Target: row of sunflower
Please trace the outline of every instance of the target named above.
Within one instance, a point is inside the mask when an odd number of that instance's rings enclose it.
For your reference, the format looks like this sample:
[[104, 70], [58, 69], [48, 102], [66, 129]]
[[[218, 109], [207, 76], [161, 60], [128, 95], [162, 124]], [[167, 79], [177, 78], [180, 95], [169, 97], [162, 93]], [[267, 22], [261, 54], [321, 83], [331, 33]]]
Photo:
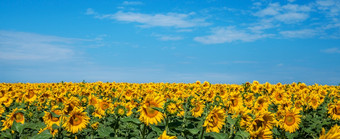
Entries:
[[315, 85], [307, 85], [303, 83], [281, 84], [260, 83], [256, 81], [240, 85], [232, 84], [211, 84], [206, 81], [202, 83], [198, 81], [194, 83], [105, 83], [101, 82], [89, 83], [64, 83], [0, 83], [0, 105], [1, 125], [0, 138], [276, 138], [340, 138], [340, 86]]

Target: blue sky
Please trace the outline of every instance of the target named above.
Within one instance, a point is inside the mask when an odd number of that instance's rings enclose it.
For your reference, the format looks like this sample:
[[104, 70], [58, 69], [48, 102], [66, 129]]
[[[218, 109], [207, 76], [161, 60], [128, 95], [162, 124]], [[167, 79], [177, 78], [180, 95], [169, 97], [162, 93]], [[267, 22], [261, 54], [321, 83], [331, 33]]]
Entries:
[[128, 1], [114, 0], [88, 1], [78, 0], [70, 1], [66, 0], [54, 1], [0, 1], [0, 82], [56, 82], [65, 81], [80, 82], [84, 80], [91, 82], [97, 81], [136, 82], [193, 82], [197, 80], [215, 83], [239, 84], [248, 81], [257, 80], [261, 82], [280, 83], [304, 82], [308, 84], [340, 84], [340, 1], [336, 0], [248, 0], [208, 0], [204, 1], [196, 0], [190, 1], [172, 0]]

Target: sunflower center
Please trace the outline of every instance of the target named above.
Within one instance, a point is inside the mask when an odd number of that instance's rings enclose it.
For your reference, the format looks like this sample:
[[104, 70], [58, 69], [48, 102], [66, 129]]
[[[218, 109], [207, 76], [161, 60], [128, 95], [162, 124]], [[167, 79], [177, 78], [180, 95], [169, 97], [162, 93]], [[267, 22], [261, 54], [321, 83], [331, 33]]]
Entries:
[[82, 117], [79, 115], [73, 115], [75, 116], [71, 117], [70, 122], [73, 126], [76, 126], [82, 123]]
[[105, 110], [106, 109], [110, 106], [109, 105], [107, 102], [102, 102], [101, 105], [101, 109]]
[[238, 100], [236, 99], [231, 99], [232, 103], [232, 106], [235, 107], [238, 105]]
[[295, 119], [294, 115], [286, 115], [285, 120], [286, 125], [290, 126], [294, 124], [295, 123]]
[[276, 100], [281, 101], [282, 99], [282, 95], [281, 94], [277, 94], [276, 96]]
[[337, 105], [334, 110], [334, 112], [336, 115], [340, 115], [340, 105]]
[[1, 90], [0, 94], [0, 98], [4, 97], [5, 91], [3, 90]]
[[118, 114], [120, 115], [124, 115], [125, 112], [124, 109], [120, 108], [118, 110]]
[[317, 100], [316, 99], [312, 99], [312, 103], [313, 105], [317, 105]]
[[97, 104], [97, 100], [95, 98], [91, 98], [90, 103], [93, 104]]
[[150, 102], [148, 107], [147, 107], [145, 111], [147, 116], [153, 118], [151, 117], [155, 117], [158, 113], [159, 112], [151, 107], [157, 107], [157, 105], [152, 102]]
[[24, 116], [23, 113], [19, 112], [20, 113], [16, 113], [14, 116], [16, 122], [18, 123], [23, 121], [24, 120]]
[[[51, 121], [55, 122], [59, 121], [59, 118], [57, 117], [53, 117], [51, 114]], [[52, 112], [56, 114], [56, 115], [60, 115], [61, 114], [61, 110], [53, 110]]]
[[194, 112], [198, 112], [200, 109], [200, 105], [196, 105], [194, 111]]
[[25, 96], [29, 99], [31, 98], [34, 97], [35, 93], [33, 91], [29, 91], [29, 93]]

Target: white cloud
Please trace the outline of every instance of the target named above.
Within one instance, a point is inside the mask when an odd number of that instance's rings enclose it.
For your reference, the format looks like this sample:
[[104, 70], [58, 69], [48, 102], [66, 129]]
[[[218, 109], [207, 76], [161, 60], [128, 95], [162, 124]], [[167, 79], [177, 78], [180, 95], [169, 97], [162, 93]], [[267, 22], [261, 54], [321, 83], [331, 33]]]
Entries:
[[216, 28], [212, 30], [212, 35], [205, 36], [199, 37], [195, 37], [194, 40], [205, 44], [215, 44], [228, 42], [239, 41], [243, 41], [247, 42], [252, 41], [263, 38], [271, 36], [272, 35], [266, 34], [251, 34], [244, 31], [235, 29], [235, 27], [231, 26], [227, 27], [222, 27]]
[[328, 53], [336, 53], [340, 54], [340, 49], [338, 48], [331, 48], [327, 49], [321, 50], [321, 52]]
[[184, 38], [179, 36], [165, 35], [157, 34], [153, 33], [152, 36], [154, 36], [158, 38], [159, 40], [168, 41], [172, 41], [181, 40]]
[[22, 32], [6, 31], [0, 31], [0, 60], [34, 60], [53, 61], [73, 58], [76, 53], [72, 48], [73, 48], [74, 43], [81, 41], [80, 39], [66, 38], [54, 36], [43, 35], [31, 33]]
[[125, 1], [121, 4], [126, 5], [142, 5], [143, 3], [139, 1]]
[[317, 0], [316, 2], [317, 8], [321, 10], [326, 11], [327, 15], [330, 16], [338, 16], [340, 13], [340, 1], [338, 0]]
[[267, 19], [273, 19], [277, 21], [282, 22], [289, 24], [294, 23], [305, 21], [309, 16], [309, 12], [312, 11], [312, 6], [310, 5], [303, 5], [291, 4], [287, 4], [282, 6], [278, 3], [271, 3], [265, 8], [260, 10], [253, 14], [256, 16]]
[[300, 22], [306, 20], [309, 16], [309, 15], [305, 13], [301, 13], [291, 12], [290, 13], [286, 13], [275, 16], [274, 18], [285, 23], [293, 23]]
[[285, 37], [290, 38], [309, 38], [313, 37], [317, 35], [317, 31], [310, 29], [302, 29], [304, 30], [298, 30], [286, 31], [282, 31], [279, 33]]
[[[196, 14], [194, 12], [186, 14], [178, 13], [157, 14], [147, 14], [131, 12], [124, 12], [120, 11], [114, 14], [105, 14], [101, 15], [99, 14], [95, 15], [95, 18], [104, 19], [113, 19], [119, 21], [129, 22], [133, 22], [141, 24], [141, 27], [170, 27], [183, 28], [187, 28], [199, 26], [206, 26], [210, 24], [206, 22], [205, 23], [205, 19], [199, 18], [194, 18], [192, 17]], [[92, 11], [89, 13], [94, 13], [96, 12]]]
[[92, 8], [88, 8], [85, 13], [87, 15], [93, 15], [97, 14]]

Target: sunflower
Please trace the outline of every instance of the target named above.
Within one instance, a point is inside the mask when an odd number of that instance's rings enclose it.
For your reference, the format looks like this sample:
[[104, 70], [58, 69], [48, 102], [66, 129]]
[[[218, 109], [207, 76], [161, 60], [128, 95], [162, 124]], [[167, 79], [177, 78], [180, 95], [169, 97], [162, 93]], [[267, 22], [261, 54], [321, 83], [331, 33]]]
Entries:
[[64, 128], [69, 132], [76, 133], [81, 131], [86, 127], [89, 122], [90, 118], [88, 117], [86, 112], [83, 112], [83, 108], [79, 108], [75, 107], [73, 111], [69, 114], [70, 116], [68, 117], [63, 125]]
[[63, 112], [65, 115], [69, 115], [69, 113], [73, 111], [74, 108], [80, 105], [80, 102], [78, 98], [72, 96], [71, 98], [70, 98], [66, 101], [65, 102], [64, 106], [65, 106], [63, 110]]
[[126, 115], [127, 111], [126, 113], [126, 108], [120, 104], [119, 105], [115, 107], [114, 111], [116, 115], [122, 116]]
[[252, 84], [250, 90], [254, 93], [258, 93], [260, 88], [261, 87], [257, 84]]
[[24, 95], [24, 100], [30, 103], [31, 103], [36, 100], [37, 96], [34, 89], [29, 89]]
[[280, 90], [275, 90], [277, 91], [274, 91], [271, 97], [272, 98], [272, 102], [277, 105], [283, 103], [283, 100], [287, 97], [285, 92]]
[[177, 137], [175, 136], [168, 136], [166, 132], [166, 129], [158, 139], [177, 139]]
[[12, 98], [8, 96], [9, 97], [5, 97], [5, 99], [2, 103], [7, 107], [10, 107], [13, 102], [13, 99]]
[[5, 88], [1, 90], [0, 91], [0, 103], [6, 100], [8, 95], [7, 91], [8, 92]]
[[319, 138], [320, 139], [336, 139], [340, 138], [340, 126], [336, 125], [335, 125], [326, 133], [328, 134], [325, 134], [325, 130], [326, 129], [322, 128], [322, 132]]
[[0, 118], [1, 116], [4, 112], [5, 112], [6, 108], [2, 106], [4, 105], [0, 104]]
[[225, 125], [225, 120], [226, 116], [224, 110], [222, 108], [218, 107], [215, 106], [209, 113], [204, 122], [203, 127], [206, 127], [206, 132], [214, 132], [219, 133], [223, 125]]
[[258, 111], [256, 112], [267, 109], [269, 104], [268, 103], [268, 98], [265, 96], [262, 96], [258, 97], [258, 98], [255, 103], [254, 107], [255, 111]]
[[302, 111], [304, 106], [304, 102], [301, 100], [297, 100], [293, 103], [295, 103], [294, 106], [296, 110], [301, 111]]
[[301, 121], [301, 115], [299, 115], [299, 111], [294, 108], [286, 108], [286, 109], [283, 116], [285, 116], [280, 120], [281, 128], [282, 128], [291, 133], [295, 132], [298, 128], [299, 130], [299, 125]]
[[105, 98], [103, 98], [96, 106], [97, 111], [100, 115], [104, 116], [107, 110], [112, 110], [112, 104], [110, 100]]
[[175, 102], [176, 101], [171, 101], [173, 100], [169, 101], [170, 102], [166, 103], [165, 107], [167, 112], [171, 115], [172, 115], [176, 114], [179, 110]]
[[330, 103], [328, 106], [328, 112], [333, 120], [339, 120], [340, 118], [340, 101], [338, 101], [334, 103]]
[[99, 123], [100, 122], [96, 122], [92, 124], [91, 123], [91, 127], [96, 130], [98, 129]]
[[310, 102], [308, 103], [310, 107], [311, 106], [315, 111], [321, 103], [320, 102], [320, 98], [318, 94], [315, 94], [310, 97]]
[[250, 116], [251, 112], [251, 110], [250, 110], [245, 107], [240, 107], [240, 109], [238, 110], [236, 114], [232, 115], [233, 120], [234, 119], [238, 117], [240, 114], [241, 116], [240, 126], [243, 130], [244, 129], [247, 127], [248, 121], [251, 121], [252, 117]]
[[99, 101], [97, 97], [93, 95], [90, 95], [89, 98], [89, 105], [94, 105], [95, 106], [98, 102]]
[[272, 132], [270, 129], [266, 128], [264, 129], [263, 129], [258, 132], [256, 133], [258, 134], [251, 134], [251, 139], [273, 139]]
[[127, 88], [123, 95], [126, 100], [130, 100], [133, 99], [134, 89], [132, 88]]
[[123, 107], [124, 105], [127, 111], [126, 115], [129, 116], [133, 114], [132, 109], [135, 108], [135, 104], [134, 106], [131, 102], [127, 102], [129, 103], [125, 103], [124, 102]]
[[139, 109], [138, 112], [142, 113], [141, 114], [139, 118], [140, 120], [141, 121], [147, 125], [152, 124], [156, 124], [156, 125], [164, 119], [163, 113], [159, 112], [158, 110], [154, 109], [154, 107], [158, 108], [162, 108], [164, 104], [164, 100], [163, 97], [159, 96], [148, 95], [144, 100], [142, 103], [142, 105]]
[[54, 137], [55, 137], [55, 136], [58, 132], [58, 130], [57, 129], [53, 130], [52, 126], [48, 126], [44, 128], [39, 130], [38, 133], [39, 134], [40, 134], [46, 130], [49, 130], [51, 135]]
[[[62, 112], [61, 110], [57, 108], [57, 106], [50, 112], [46, 112], [45, 110], [45, 114], [43, 118], [44, 121], [47, 126], [52, 126], [54, 124], [58, 125], [59, 127], [60, 123], [60, 119]], [[54, 117], [52, 113], [52, 112], [58, 116], [60, 117]]]
[[189, 111], [193, 114], [191, 115], [195, 117], [200, 117], [204, 111], [204, 107], [205, 107], [204, 103], [202, 101], [198, 101], [193, 103], [194, 107], [192, 110]]
[[254, 94], [252, 93], [248, 93], [244, 95], [244, 100], [243, 98], [244, 104], [247, 106], [245, 107], [252, 108], [253, 107], [253, 103], [255, 99]]
[[231, 92], [229, 100], [230, 100], [229, 103], [229, 111], [227, 112], [232, 113], [238, 112], [237, 111], [241, 108], [239, 107], [243, 106], [242, 96], [241, 96], [240, 92]]
[[6, 116], [6, 120], [2, 120], [4, 128], [3, 126], [2, 131], [7, 129], [11, 128], [12, 125], [15, 120], [18, 123], [24, 124], [25, 123], [25, 119], [23, 111], [23, 109], [19, 108], [21, 109], [16, 108], [11, 112], [13, 113], [11, 113]]

